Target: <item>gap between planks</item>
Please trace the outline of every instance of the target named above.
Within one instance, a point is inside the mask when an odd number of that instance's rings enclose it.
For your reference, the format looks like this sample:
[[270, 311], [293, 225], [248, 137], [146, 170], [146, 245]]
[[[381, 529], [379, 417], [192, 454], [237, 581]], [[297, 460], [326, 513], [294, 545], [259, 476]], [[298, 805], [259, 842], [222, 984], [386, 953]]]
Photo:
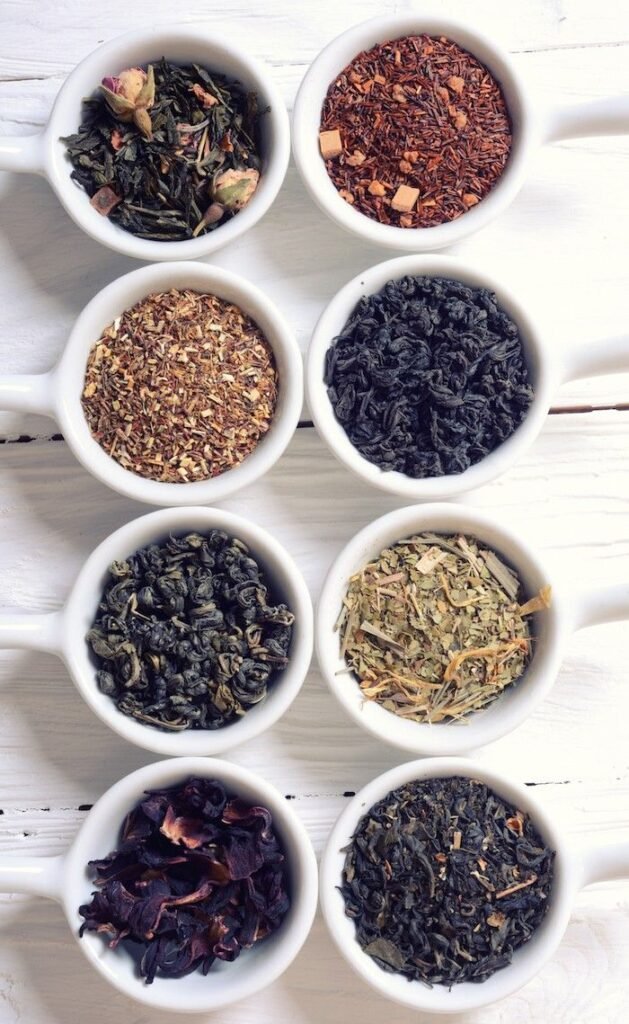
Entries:
[[[608, 411], [629, 412], [629, 402], [605, 405], [578, 405], [566, 407], [550, 408], [548, 415], [577, 415]], [[9, 444], [38, 442], [55, 442], [64, 441], [63, 434], [55, 433], [51, 435], [32, 435], [22, 434], [16, 437], [0, 437], [0, 445]], [[297, 429], [314, 429], [314, 424], [312, 420], [300, 420], [297, 425]]]

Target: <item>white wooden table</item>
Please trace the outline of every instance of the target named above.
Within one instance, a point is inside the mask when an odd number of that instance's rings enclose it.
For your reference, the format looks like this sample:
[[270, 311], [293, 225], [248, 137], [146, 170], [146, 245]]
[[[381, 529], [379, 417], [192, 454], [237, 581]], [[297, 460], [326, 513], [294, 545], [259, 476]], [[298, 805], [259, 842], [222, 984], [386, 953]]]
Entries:
[[[629, 220], [629, 139], [613, 138], [561, 144], [539, 153], [520, 197], [499, 221], [457, 249], [459, 254], [500, 272], [522, 295], [546, 327], [548, 344], [592, 339], [629, 330], [626, 243]], [[213, 26], [267, 61], [289, 107], [308, 63], [329, 39], [356, 21], [383, 12], [409, 10], [406, 0], [320, 0], [316, 3], [192, 0], [174, 9], [168, 0], [116, 0], [88, 5], [80, 0], [0, 0], [0, 134], [30, 134], [44, 123], [57, 89], [74, 64], [102, 41], [126, 29], [171, 21]], [[629, 374], [565, 387], [534, 449], [505, 478], [466, 499], [508, 520], [545, 553], [551, 571], [576, 584], [629, 579]], [[123, 743], [85, 709], [60, 663], [48, 656], [6, 651], [0, 655], [0, 853], [42, 855], [63, 852], [95, 799], [114, 781], [152, 757]], [[551, 697], [519, 731], [479, 753], [481, 759], [540, 789], [540, 795], [578, 842], [593, 834], [609, 840], [629, 838], [629, 688], [626, 626], [619, 623], [575, 636]], [[0, 415], [0, 605], [47, 611], [63, 601], [85, 556], [108, 532], [148, 509], [116, 496], [84, 473], [47, 420]], [[0, 174], [0, 372], [37, 372], [52, 365], [79, 310], [99, 288], [137, 264], [98, 247], [72, 224], [43, 180]], [[539, 96], [568, 101], [592, 98], [627, 90], [629, 8], [618, 0], [443, 1], [432, 5], [447, 11], [463, 10], [504, 43]], [[115, 993], [88, 965], [71, 938], [59, 907], [32, 898], [0, 896], [0, 1024], [145, 1024], [167, 1024], [168, 1015], [150, 1012]], [[275, 782], [303, 819], [318, 851], [348, 796], [402, 756], [371, 739], [345, 720], [314, 666], [294, 707], [270, 733], [229, 755]], [[629, 996], [629, 881], [597, 886], [580, 896], [562, 946], [538, 977], [509, 1001], [464, 1018], [469, 1024], [618, 1023], [626, 1021]], [[358, 528], [397, 504], [347, 477], [318, 439], [305, 416], [284, 458], [264, 480], [225, 504], [279, 535], [299, 563], [315, 598], [330, 560]], [[319, 311], [342, 283], [387, 254], [344, 235], [317, 213], [292, 168], [274, 208], [257, 228], [214, 260], [257, 281], [291, 319], [304, 350]], [[409, 1024], [418, 1017], [367, 990], [335, 953], [320, 919], [292, 968], [262, 995], [220, 1013], [221, 1024], [381, 1024]]]

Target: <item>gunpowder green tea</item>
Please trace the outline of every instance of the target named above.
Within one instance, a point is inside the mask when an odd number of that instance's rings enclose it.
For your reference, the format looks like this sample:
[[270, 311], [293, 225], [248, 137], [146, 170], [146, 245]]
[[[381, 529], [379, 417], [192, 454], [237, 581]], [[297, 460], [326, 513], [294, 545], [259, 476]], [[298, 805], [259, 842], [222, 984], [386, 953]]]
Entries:
[[451, 986], [461, 982], [482, 982], [510, 963], [515, 952], [531, 939], [546, 915], [552, 891], [554, 855], [528, 815], [476, 779], [454, 776], [409, 782], [380, 799], [361, 819], [347, 848], [341, 888], [346, 915], [355, 921], [357, 942], [383, 970], [431, 985]]
[[279, 598], [265, 572], [243, 542], [216, 528], [204, 534], [192, 533], [143, 547], [125, 560], [112, 563], [94, 621], [86, 639], [97, 666], [96, 681], [100, 691], [112, 699], [121, 713], [162, 730], [215, 729], [231, 724], [264, 699], [280, 671], [288, 664], [295, 615]]
[[97, 94], [84, 101], [83, 118], [77, 133], [62, 139], [73, 168], [71, 176], [88, 195], [92, 206], [100, 213], [137, 237], [167, 242], [186, 240], [215, 230], [241, 210], [249, 202], [258, 187], [261, 165], [258, 143], [260, 112], [256, 95], [221, 74], [193, 64], [181, 66], [162, 59], [153, 66], [131, 68], [103, 79]]
[[390, 546], [350, 579], [337, 625], [340, 632], [341, 655], [358, 680], [364, 698], [377, 701], [387, 710], [412, 721], [435, 723], [458, 720], [491, 704], [523, 675], [532, 655], [531, 615], [550, 607], [550, 587], [527, 601], [518, 575], [493, 551], [471, 538], [425, 532]]

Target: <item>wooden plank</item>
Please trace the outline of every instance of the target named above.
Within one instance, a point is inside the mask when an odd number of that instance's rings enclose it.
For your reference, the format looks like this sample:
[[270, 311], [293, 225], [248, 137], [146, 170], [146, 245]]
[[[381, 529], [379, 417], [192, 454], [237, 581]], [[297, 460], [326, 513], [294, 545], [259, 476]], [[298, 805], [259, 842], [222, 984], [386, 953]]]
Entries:
[[[537, 319], [549, 349], [586, 343], [626, 331], [625, 224], [629, 215], [629, 194], [625, 186], [629, 139], [613, 138], [568, 143], [544, 149], [533, 160], [530, 178], [511, 209], [477, 236], [459, 245], [455, 253], [496, 274], [521, 296]], [[2, 372], [34, 372], [47, 369], [56, 359], [81, 308], [105, 283], [137, 266], [136, 262], [105, 250], [77, 230], [43, 180], [0, 174], [0, 327]], [[320, 312], [338, 288], [365, 267], [394, 255], [345, 234], [318, 213], [292, 167], [272, 212], [244, 238], [214, 257], [215, 263], [255, 280], [287, 315], [304, 350]], [[628, 47], [615, 47], [605, 51], [581, 49], [522, 54], [518, 59], [541, 96], [568, 101], [623, 91]], [[4, 122], [0, 120], [0, 132], [22, 133], [43, 122], [57, 86], [48, 82], [9, 83], [0, 86]], [[625, 405], [629, 400], [629, 373], [565, 386], [556, 397], [557, 407]], [[0, 436], [45, 435], [55, 428], [34, 419], [0, 412]], [[278, 70], [287, 99], [292, 96], [302, 74], [292, 66]], [[597, 72], [595, 59], [606, 64], [604, 77]]]
[[[629, 414], [607, 413], [551, 417], [534, 449], [507, 476], [466, 499], [509, 522], [546, 554], [551, 574], [567, 587], [625, 580], [629, 577], [629, 479], [626, 472]], [[0, 559], [0, 606], [44, 611], [60, 606], [88, 552], [112, 530], [147, 509], [120, 498], [86, 475], [62, 443], [36, 444], [6, 444], [0, 451], [0, 471], [5, 482], [1, 504]], [[0, 789], [5, 808], [37, 807], [49, 801], [72, 808], [94, 800], [105, 786], [152, 757], [123, 743], [93, 717], [77, 695], [63, 666], [52, 657], [21, 652], [1, 652], [0, 669], [3, 714], [0, 718]], [[491, 764], [506, 764], [525, 781], [622, 778], [629, 772], [625, 724], [629, 715], [629, 690], [626, 685], [626, 624], [615, 624], [573, 638], [552, 697], [518, 731], [482, 753]], [[313, 596], [317, 596], [327, 567], [345, 542], [369, 521], [400, 504], [398, 500], [362, 485], [337, 464], [311, 429], [299, 430], [283, 459], [265, 479], [223, 504], [254, 519], [280, 537], [301, 568]], [[239, 760], [255, 769], [264, 764], [266, 776], [288, 794], [336, 793], [353, 790], [406, 755], [376, 742], [348, 722], [314, 669], [292, 709], [273, 730], [235, 752]], [[38, 787], [31, 771], [32, 764], [46, 764], [46, 786]]]

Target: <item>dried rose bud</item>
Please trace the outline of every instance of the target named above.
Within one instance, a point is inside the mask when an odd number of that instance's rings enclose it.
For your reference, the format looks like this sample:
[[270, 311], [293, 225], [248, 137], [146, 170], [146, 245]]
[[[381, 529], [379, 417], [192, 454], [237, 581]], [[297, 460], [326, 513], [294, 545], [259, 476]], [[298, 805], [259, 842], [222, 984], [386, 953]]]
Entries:
[[205, 227], [218, 223], [224, 215], [226, 208], [219, 203], [213, 201], [207, 209], [198, 225], [195, 228], [193, 232], [193, 238], [200, 234]]
[[253, 168], [245, 170], [229, 170], [224, 172], [215, 180], [213, 190], [213, 200], [229, 210], [240, 210], [249, 202], [257, 187], [259, 180], [259, 172]]
[[119, 76], [103, 78], [100, 88], [107, 103], [119, 120], [125, 123], [134, 123], [149, 142], [152, 137], [152, 126], [148, 110], [153, 106], [155, 98], [155, 85], [153, 67], [149, 66], [147, 73], [140, 68], [125, 69]]

